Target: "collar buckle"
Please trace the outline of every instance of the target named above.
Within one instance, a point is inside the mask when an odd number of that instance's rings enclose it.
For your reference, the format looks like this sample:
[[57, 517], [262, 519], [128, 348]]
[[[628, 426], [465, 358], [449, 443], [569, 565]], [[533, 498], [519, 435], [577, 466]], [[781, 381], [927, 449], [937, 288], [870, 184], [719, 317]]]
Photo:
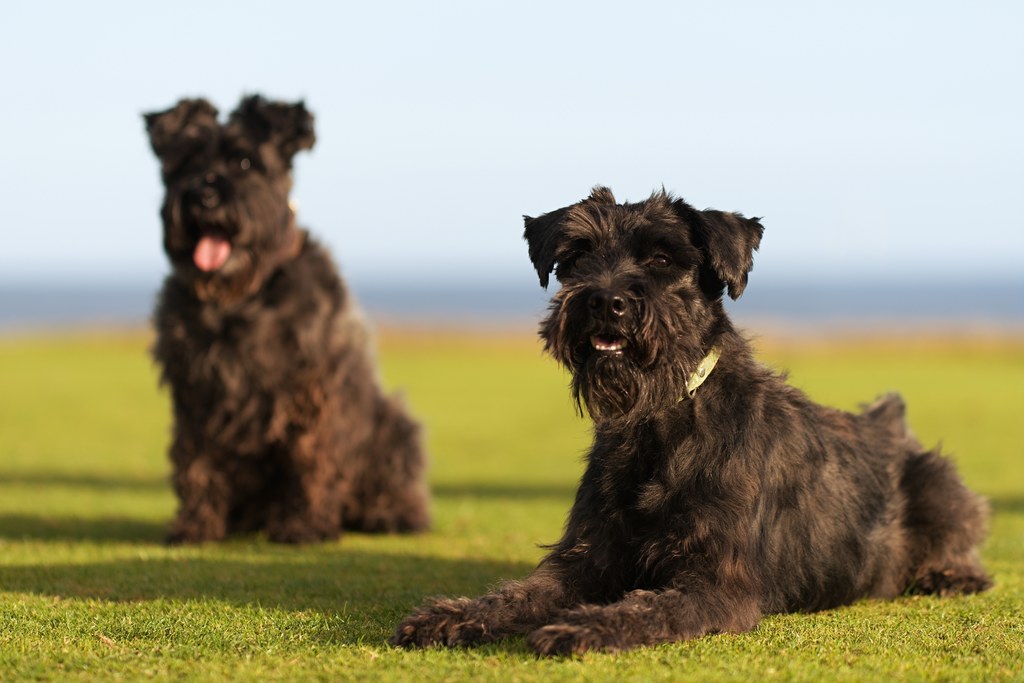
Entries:
[[721, 352], [718, 346], [713, 346], [706, 356], [701, 360], [695, 372], [691, 374], [686, 383], [686, 395], [678, 399], [681, 401], [688, 396], [691, 400], [695, 395], [697, 388], [703, 384], [711, 373], [720, 358]]

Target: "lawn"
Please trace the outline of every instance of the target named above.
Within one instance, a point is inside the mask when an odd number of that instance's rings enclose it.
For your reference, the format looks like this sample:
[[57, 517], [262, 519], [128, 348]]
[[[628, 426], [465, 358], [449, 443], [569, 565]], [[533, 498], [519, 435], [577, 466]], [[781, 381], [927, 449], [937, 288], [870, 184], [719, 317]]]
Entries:
[[909, 402], [911, 424], [924, 443], [942, 442], [972, 487], [991, 498], [995, 514], [984, 557], [998, 584], [988, 594], [958, 599], [908, 598], [886, 603], [868, 602], [817, 614], [767, 617], [755, 631], [611, 655], [592, 654], [575, 660], [537, 660], [519, 638], [470, 651], [399, 651], [384, 644], [398, 620], [430, 594], [478, 594], [501, 579], [524, 576], [543, 554], [537, 545], [557, 540], [588, 441], [588, 424], [573, 413], [564, 376], [526, 334], [387, 332], [381, 335], [379, 356], [387, 385], [400, 388], [427, 428], [435, 518], [432, 532], [412, 537], [347, 536], [337, 543], [298, 548], [275, 546], [256, 536], [203, 547], [167, 548], [160, 541], [174, 507], [165, 455], [171, 410], [146, 353], [147, 334], [86, 333], [0, 339], [0, 679], [415, 680], [1009, 680], [1024, 676], [1024, 340], [990, 338], [870, 339], [807, 343], [759, 342], [759, 355], [820, 401], [850, 409], [884, 391], [898, 388]]

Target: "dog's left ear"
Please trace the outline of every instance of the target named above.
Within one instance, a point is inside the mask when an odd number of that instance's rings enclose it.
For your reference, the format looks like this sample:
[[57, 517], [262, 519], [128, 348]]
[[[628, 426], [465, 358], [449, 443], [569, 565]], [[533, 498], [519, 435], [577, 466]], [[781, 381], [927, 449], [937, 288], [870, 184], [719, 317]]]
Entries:
[[276, 145], [285, 159], [290, 161], [298, 151], [311, 149], [315, 143], [314, 118], [302, 101], [292, 104], [281, 102], [270, 102], [258, 94], [243, 99], [233, 113], [232, 118], [240, 123], [258, 139], [270, 141]]
[[747, 285], [748, 275], [753, 265], [753, 253], [759, 246], [764, 230], [759, 218], [746, 218], [742, 214], [712, 210], [696, 211], [677, 199], [677, 212], [693, 218], [696, 245], [704, 251], [706, 272], [727, 287], [729, 296], [734, 300], [739, 298]]

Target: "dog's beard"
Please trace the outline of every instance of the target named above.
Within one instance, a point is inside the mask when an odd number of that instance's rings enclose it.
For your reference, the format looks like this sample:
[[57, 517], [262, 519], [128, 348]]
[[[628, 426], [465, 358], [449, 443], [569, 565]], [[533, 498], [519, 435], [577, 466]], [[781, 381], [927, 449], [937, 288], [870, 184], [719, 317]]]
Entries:
[[[244, 298], [258, 290], [267, 274], [267, 270], [274, 265], [274, 257], [288, 237], [291, 214], [286, 202], [277, 200], [268, 192], [257, 192], [251, 200], [226, 201], [214, 208], [207, 208], [193, 201], [185, 193], [169, 198], [165, 211], [166, 246], [178, 277], [191, 288], [199, 299], [229, 304]], [[225, 263], [216, 270], [206, 272], [196, 267], [193, 259], [197, 243], [203, 236], [213, 234], [229, 239], [231, 252]]]
[[594, 352], [580, 365], [573, 369], [572, 382], [573, 395], [581, 412], [585, 408], [595, 422], [623, 422], [633, 424], [642, 422], [677, 402], [685, 391], [685, 373], [680, 366], [670, 363], [657, 363], [643, 368], [625, 352], [619, 355]]
[[[607, 329], [591, 321], [583, 306], [583, 292], [566, 289], [553, 299], [548, 316], [541, 325], [541, 336], [545, 339], [547, 351], [572, 372], [572, 392], [580, 415], [585, 411], [598, 423], [638, 424], [675, 404], [686, 392], [687, 368], [694, 368], [701, 355], [690, 359], [674, 330], [679, 326], [665, 312], [665, 307], [649, 307], [639, 297], [631, 302], [633, 313], [632, 320], [621, 329]], [[601, 350], [596, 346], [613, 339], [617, 341], [610, 346], [616, 350]]]

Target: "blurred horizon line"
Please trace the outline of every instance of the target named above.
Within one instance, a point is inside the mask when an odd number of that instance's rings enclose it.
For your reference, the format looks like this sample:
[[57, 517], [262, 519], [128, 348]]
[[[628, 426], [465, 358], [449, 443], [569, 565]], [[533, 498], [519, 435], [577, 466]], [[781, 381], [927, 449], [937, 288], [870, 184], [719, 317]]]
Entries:
[[[861, 327], [952, 328], [980, 327], [989, 330], [1024, 331], [1024, 275], [1016, 278], [964, 281], [898, 278], [861, 280], [821, 277], [753, 279], [739, 301], [725, 300], [728, 312], [739, 325], [769, 321], [775, 326], [793, 325], [799, 328]], [[385, 324], [482, 326], [491, 327], [513, 322], [528, 324], [543, 317], [555, 285], [544, 291], [533, 277], [514, 282], [504, 280], [449, 282], [443, 280], [387, 282], [382, 278], [347, 279], [358, 303], [372, 321]], [[62, 327], [147, 326], [160, 284], [156, 279], [82, 283], [0, 281], [0, 331]]]

